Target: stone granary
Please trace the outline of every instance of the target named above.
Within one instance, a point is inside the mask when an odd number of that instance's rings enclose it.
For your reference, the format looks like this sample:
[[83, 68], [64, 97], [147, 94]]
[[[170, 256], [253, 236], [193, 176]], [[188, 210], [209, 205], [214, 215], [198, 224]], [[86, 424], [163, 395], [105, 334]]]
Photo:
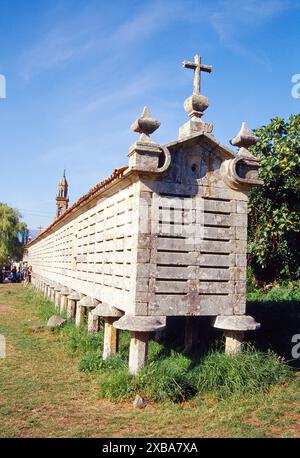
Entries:
[[164, 145], [157, 144], [149, 137], [161, 124], [150, 116], [147, 107], [131, 128], [141, 135], [130, 148], [128, 166], [115, 170], [111, 176], [98, 184], [67, 209], [28, 246], [29, 263], [33, 266], [33, 283], [61, 309], [67, 311], [67, 316], [80, 324], [85, 314], [88, 318], [88, 330], [97, 333], [99, 316], [105, 320], [104, 347], [104, 358], [111, 357], [118, 349], [118, 330], [131, 331], [129, 358], [129, 371], [134, 374], [145, 365], [149, 333], [165, 329], [167, 316], [186, 316], [186, 342], [193, 339], [193, 321], [195, 316], [209, 316], [214, 327], [225, 330], [226, 351], [235, 352], [239, 351], [245, 330], [255, 330], [259, 326], [252, 317], [246, 315], [246, 274], [247, 212], [248, 192], [254, 186], [262, 184], [258, 176], [259, 162], [247, 149], [258, 140], [245, 123], [230, 144], [239, 148], [237, 153], [219, 143], [213, 135], [213, 125], [203, 121], [202, 116], [208, 105], [208, 99], [200, 93], [200, 72], [211, 72], [212, 67], [201, 64], [200, 56], [195, 56], [194, 62], [183, 62], [183, 66], [194, 70], [194, 93], [183, 102], [190, 119], [179, 130], [179, 139]]

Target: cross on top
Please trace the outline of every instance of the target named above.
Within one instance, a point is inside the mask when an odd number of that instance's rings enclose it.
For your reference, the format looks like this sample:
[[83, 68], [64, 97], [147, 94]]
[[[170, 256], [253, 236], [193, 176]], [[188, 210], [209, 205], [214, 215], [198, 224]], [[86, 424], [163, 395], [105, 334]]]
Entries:
[[201, 71], [211, 73], [212, 69], [212, 66], [201, 64], [201, 56], [197, 54], [194, 58], [194, 62], [190, 61], [183, 61], [182, 66], [186, 68], [189, 68], [194, 70], [193, 95], [194, 94], [200, 94], [201, 82]]

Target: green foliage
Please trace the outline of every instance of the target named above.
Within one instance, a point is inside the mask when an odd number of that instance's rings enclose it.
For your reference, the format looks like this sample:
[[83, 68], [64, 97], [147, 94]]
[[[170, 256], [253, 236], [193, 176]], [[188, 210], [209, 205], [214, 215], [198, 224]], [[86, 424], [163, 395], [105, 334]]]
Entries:
[[[201, 360], [195, 360], [191, 357], [169, 348], [155, 341], [149, 341], [148, 362], [147, 366], [134, 377], [128, 374], [128, 350], [130, 334], [124, 331], [120, 335], [119, 353], [105, 361], [102, 360], [103, 340], [103, 324], [99, 333], [95, 334], [88, 334], [85, 326], [76, 327], [74, 322], [69, 322], [65, 327], [58, 330], [66, 347], [71, 354], [78, 358], [79, 370], [86, 372], [95, 372], [99, 380], [99, 396], [113, 401], [122, 401], [132, 399], [137, 393], [151, 401], [163, 401], [182, 402], [196, 395], [212, 394], [217, 397], [223, 399], [233, 395], [240, 395], [264, 393], [273, 385], [284, 383], [290, 379], [292, 373], [289, 367], [268, 348], [264, 351], [259, 351], [245, 344], [242, 353], [235, 355], [224, 354], [224, 348], [217, 348], [203, 356]], [[271, 299], [283, 300], [299, 298], [299, 289], [292, 283], [282, 287], [274, 288], [265, 294], [266, 304], [268, 307]], [[38, 307], [38, 314], [46, 320], [52, 315], [55, 310], [51, 302], [42, 298], [40, 294], [29, 288], [27, 294], [27, 301]], [[253, 290], [252, 299], [262, 298], [263, 292]], [[284, 341], [289, 343], [290, 339], [284, 336]], [[273, 313], [269, 309], [268, 316]], [[260, 305], [265, 303], [260, 301]]]
[[192, 378], [195, 379], [195, 383], [197, 390], [201, 393], [213, 392], [217, 396], [223, 398], [233, 394], [252, 394], [266, 391], [270, 386], [287, 381], [291, 373], [289, 368], [271, 351], [264, 352], [260, 352], [247, 345], [240, 354], [232, 355], [217, 351], [210, 352], [203, 360], [200, 365], [193, 370]]
[[220, 398], [226, 398], [232, 395], [263, 393], [273, 385], [287, 381], [291, 376], [291, 370], [272, 351], [260, 352], [249, 346], [245, 346], [242, 353], [237, 355], [231, 355], [225, 354], [223, 349], [211, 351], [200, 361], [196, 363], [180, 353], [172, 351], [167, 355], [165, 349], [157, 347], [158, 343], [150, 342], [150, 349], [159, 356], [157, 360], [150, 360], [145, 368], [135, 377], [129, 376], [127, 365], [123, 359], [115, 360], [111, 369], [98, 366], [99, 377], [100, 397], [115, 401], [131, 399], [138, 393], [147, 399], [153, 401], [163, 401], [182, 402], [197, 394], [201, 395], [211, 393]]
[[180, 353], [171, 350], [170, 356], [162, 355], [161, 358], [156, 361], [150, 362], [138, 375], [135, 381], [135, 390], [142, 394], [148, 399], [155, 401], [159, 401], [170, 400], [174, 402], [181, 402], [196, 394], [197, 390], [196, 388], [195, 379], [191, 366], [192, 362], [191, 359]]
[[87, 359], [91, 359], [91, 355], [95, 353], [101, 352], [102, 348], [103, 336], [103, 331], [94, 334], [89, 334], [84, 326], [76, 327], [74, 322], [69, 322], [66, 326], [62, 328], [61, 333], [66, 337], [65, 342], [67, 351], [74, 356], [78, 356], [89, 355]]
[[27, 303], [33, 305], [35, 308], [39, 317], [46, 323], [52, 315], [56, 314], [57, 312], [55, 308], [53, 303], [49, 300], [45, 298], [40, 294], [35, 291], [32, 287], [30, 287], [26, 289], [26, 299]]
[[248, 246], [250, 261], [255, 277], [260, 280], [271, 281], [277, 278], [298, 278], [300, 274], [300, 207], [299, 203], [300, 191], [300, 115], [293, 115], [286, 121], [277, 117], [271, 120], [270, 124], [260, 127], [254, 131], [261, 139], [251, 150], [260, 160], [260, 176], [264, 181], [264, 185], [253, 189], [250, 194], [249, 207], [249, 242]]
[[132, 398], [134, 394], [134, 389], [132, 385], [134, 381], [134, 377], [128, 373], [128, 368], [122, 368], [112, 371], [105, 371], [100, 374], [99, 383], [99, 397], [108, 399], [108, 400], [117, 402], [120, 401], [127, 400]]
[[110, 358], [106, 360], [102, 360], [102, 352], [94, 350], [84, 353], [79, 362], [79, 369], [84, 372], [92, 372], [102, 370], [113, 370], [123, 368], [128, 368], [126, 355], [122, 353], [118, 353]]
[[0, 202], [0, 266], [6, 265], [10, 260], [18, 261], [22, 258], [24, 245], [22, 242], [22, 237], [26, 230], [26, 224], [19, 221], [21, 216], [19, 212], [3, 203]]

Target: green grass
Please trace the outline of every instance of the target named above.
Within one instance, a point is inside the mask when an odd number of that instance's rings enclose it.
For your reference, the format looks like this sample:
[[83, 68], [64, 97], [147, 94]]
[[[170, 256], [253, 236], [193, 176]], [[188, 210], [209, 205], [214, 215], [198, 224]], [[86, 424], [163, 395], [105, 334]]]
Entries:
[[199, 394], [203, 395], [211, 393], [220, 398], [241, 394], [254, 394], [268, 390], [272, 385], [287, 382], [292, 376], [290, 368], [272, 350], [258, 351], [252, 346], [246, 344], [241, 354], [235, 355], [225, 354], [223, 348], [219, 346], [205, 354], [199, 359], [168, 347], [151, 340], [149, 344], [148, 365], [135, 377], [131, 377], [128, 373], [128, 356], [129, 334], [125, 332], [121, 333], [118, 354], [106, 361], [102, 360], [103, 326], [101, 322], [100, 332], [96, 334], [87, 334], [86, 325], [77, 328], [73, 323], [69, 323], [60, 332], [62, 340], [67, 351], [72, 355], [78, 358], [78, 366], [81, 371], [88, 373], [97, 373], [99, 380], [99, 396], [113, 401], [131, 400], [137, 392], [151, 401], [162, 401], [183, 402]]
[[[241, 356], [234, 360], [218, 348], [202, 357], [200, 361], [189, 355], [184, 355], [175, 349], [151, 341], [149, 348], [149, 365], [136, 377], [129, 377], [127, 366], [129, 336], [126, 332], [121, 334], [121, 353], [105, 362], [101, 361], [102, 345], [102, 329], [98, 336], [88, 335], [84, 328], [77, 328], [71, 323], [56, 333], [45, 330], [34, 332], [29, 328], [36, 322], [46, 322], [50, 314], [57, 313], [52, 304], [42, 298], [39, 294], [15, 285], [0, 285], [0, 332], [6, 336], [8, 347], [7, 359], [0, 360], [0, 437], [228, 437], [300, 437], [300, 378], [295, 371], [288, 371], [273, 353], [246, 348]], [[151, 400], [150, 405], [141, 411], [132, 408], [131, 402], [137, 392]], [[256, 299], [255, 306], [266, 324], [268, 320], [263, 313], [266, 303], [270, 307], [270, 301]], [[278, 337], [270, 334], [271, 348], [277, 342], [280, 356], [282, 348], [278, 342]], [[119, 402], [110, 403], [109, 398]], [[288, 302], [288, 310], [293, 309]]]

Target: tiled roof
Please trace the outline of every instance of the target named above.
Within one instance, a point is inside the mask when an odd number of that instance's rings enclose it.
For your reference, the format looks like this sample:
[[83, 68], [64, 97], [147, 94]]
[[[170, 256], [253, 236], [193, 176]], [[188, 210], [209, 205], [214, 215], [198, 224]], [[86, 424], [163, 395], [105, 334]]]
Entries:
[[100, 191], [107, 187], [111, 183], [121, 178], [126, 170], [128, 169], [128, 166], [124, 166], [124, 167], [116, 169], [114, 171], [109, 177], [103, 180], [96, 185], [92, 188], [85, 194], [81, 197], [71, 206], [63, 213], [58, 217], [43, 231], [33, 240], [26, 245], [29, 246], [33, 244], [40, 239], [63, 220], [72, 212], [77, 208], [78, 208], [89, 200], [93, 197]]

